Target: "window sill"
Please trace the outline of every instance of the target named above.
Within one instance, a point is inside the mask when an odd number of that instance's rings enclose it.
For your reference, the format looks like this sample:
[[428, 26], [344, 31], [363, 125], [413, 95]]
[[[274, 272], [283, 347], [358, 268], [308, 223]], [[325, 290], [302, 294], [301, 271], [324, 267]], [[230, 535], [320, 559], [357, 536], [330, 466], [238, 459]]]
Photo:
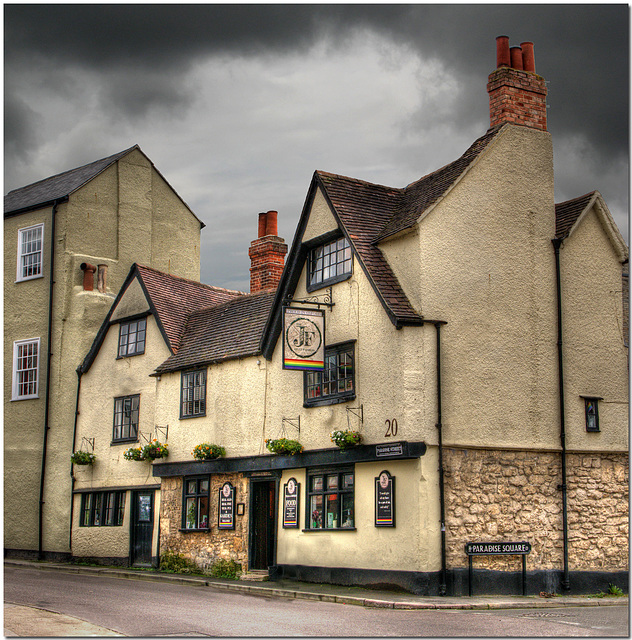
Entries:
[[131, 354], [123, 355], [125, 356], [118, 355], [116, 358], [116, 360], [120, 360], [137, 356], [142, 355], [146, 352], [142, 351], [144, 352], [139, 352]]
[[111, 442], [110, 446], [126, 445], [138, 443], [139, 442], [138, 438], [133, 438], [135, 439], [118, 440], [112, 441]]
[[311, 293], [318, 290], [323, 289], [335, 284], [346, 281], [352, 277], [352, 272], [349, 272], [336, 277], [325, 280], [316, 284], [307, 284], [306, 289], [308, 293]]
[[181, 533], [195, 533], [204, 532], [208, 533], [212, 531], [210, 527], [206, 528], [180, 528], [179, 531]]
[[357, 527], [340, 527], [336, 528], [328, 528], [306, 529], [302, 529], [302, 532], [306, 533], [319, 532], [332, 532], [357, 531]]
[[16, 284], [29, 281], [43, 278], [45, 276], [42, 274], [38, 274], [40, 275], [33, 276], [17, 279], [13, 282]]
[[305, 408], [309, 408], [321, 406], [331, 405], [343, 403], [355, 400], [356, 396], [354, 392], [354, 394], [346, 396], [328, 398], [324, 398], [319, 400], [304, 401], [303, 406]]
[[184, 420], [196, 418], [206, 417], [206, 413], [205, 412], [203, 413], [192, 415], [181, 415], [179, 419]]

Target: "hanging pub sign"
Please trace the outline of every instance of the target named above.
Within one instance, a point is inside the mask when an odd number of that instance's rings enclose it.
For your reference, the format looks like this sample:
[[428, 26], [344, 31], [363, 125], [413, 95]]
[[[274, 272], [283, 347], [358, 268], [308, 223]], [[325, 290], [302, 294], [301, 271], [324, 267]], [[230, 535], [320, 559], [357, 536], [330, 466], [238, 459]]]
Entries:
[[226, 482], [219, 490], [219, 503], [218, 529], [235, 529], [235, 489], [230, 482]]
[[295, 478], [290, 478], [284, 486], [283, 519], [283, 528], [299, 528], [299, 507], [300, 485], [297, 483]]
[[388, 471], [383, 470], [375, 480], [375, 527], [395, 527], [395, 478]]
[[324, 352], [325, 318], [324, 311], [299, 308], [283, 307], [283, 368], [292, 370], [315, 371], [324, 371]]

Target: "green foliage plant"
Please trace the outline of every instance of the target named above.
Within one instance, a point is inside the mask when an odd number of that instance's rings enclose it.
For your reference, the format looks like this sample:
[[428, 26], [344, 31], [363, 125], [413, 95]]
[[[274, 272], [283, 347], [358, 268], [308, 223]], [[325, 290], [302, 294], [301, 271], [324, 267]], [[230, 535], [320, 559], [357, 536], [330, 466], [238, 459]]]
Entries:
[[149, 460], [153, 459], [164, 458], [168, 456], [168, 445], [160, 443], [157, 439], [153, 439], [150, 443], [146, 444], [142, 449], [142, 460]]
[[361, 443], [362, 439], [362, 435], [359, 432], [350, 430], [337, 430], [330, 433], [330, 440], [341, 449], [346, 449], [351, 448]]
[[141, 447], [133, 447], [124, 451], [123, 455], [124, 459], [131, 461], [139, 461], [143, 459], [142, 455], [142, 451]]
[[236, 580], [241, 573], [241, 565], [237, 563], [232, 559], [228, 560], [224, 559], [219, 559], [211, 566], [210, 575], [217, 578], [222, 578]]
[[90, 465], [94, 463], [97, 457], [92, 453], [84, 451], [75, 451], [71, 456], [71, 462], [76, 465]]
[[215, 444], [201, 443], [194, 447], [192, 454], [196, 460], [207, 460], [214, 459], [225, 456], [226, 452], [224, 447]]
[[167, 551], [161, 555], [159, 569], [164, 572], [183, 574], [195, 574], [200, 575], [204, 573], [195, 563], [183, 556], [172, 551]]
[[284, 438], [273, 440], [269, 439], [265, 440], [266, 448], [271, 452], [278, 455], [294, 455], [303, 451], [303, 446], [297, 441]]

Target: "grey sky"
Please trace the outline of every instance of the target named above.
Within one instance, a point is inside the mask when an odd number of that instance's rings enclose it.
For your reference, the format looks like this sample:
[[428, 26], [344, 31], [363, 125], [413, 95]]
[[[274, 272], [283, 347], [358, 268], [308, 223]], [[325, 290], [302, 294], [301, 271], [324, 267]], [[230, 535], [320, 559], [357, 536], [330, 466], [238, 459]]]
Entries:
[[496, 5], [213, 5], [101, 5], [5, 4], [5, 192], [138, 144], [207, 227], [202, 232], [202, 281], [247, 291], [249, 275], [248, 246], [257, 233], [257, 212], [278, 209], [281, 235], [290, 243], [314, 169], [320, 169], [400, 188], [458, 157], [489, 125], [486, 79], [495, 66], [495, 36], [508, 35], [512, 45], [528, 40], [535, 42], [536, 70], [548, 80], [549, 128], [554, 141], [557, 202], [599, 189], [626, 239], [628, 232], [629, 9], [626, 4]]

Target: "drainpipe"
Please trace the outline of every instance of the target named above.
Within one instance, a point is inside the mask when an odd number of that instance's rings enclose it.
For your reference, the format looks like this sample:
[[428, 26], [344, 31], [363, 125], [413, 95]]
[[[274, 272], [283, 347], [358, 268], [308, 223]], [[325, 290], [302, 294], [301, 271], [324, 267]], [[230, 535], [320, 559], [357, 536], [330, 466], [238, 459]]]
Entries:
[[445, 515], [444, 478], [442, 431], [441, 378], [441, 352], [440, 329], [442, 322], [435, 322], [434, 324], [436, 331], [436, 365], [437, 387], [437, 422], [439, 454], [440, 515], [441, 529], [441, 576], [439, 588], [439, 596], [447, 596], [446, 573], [446, 538]]
[[40, 480], [39, 511], [38, 536], [38, 559], [43, 561], [43, 518], [44, 496], [45, 477], [47, 450], [47, 443], [49, 427], [50, 399], [50, 379], [52, 348], [52, 342], [54, 275], [55, 237], [55, 232], [56, 214], [59, 201], [56, 200], [53, 204], [51, 215], [51, 232], [49, 292], [48, 329], [47, 351], [46, 380], [45, 412], [44, 421], [44, 435], [42, 451], [42, 458]]
[[558, 332], [557, 346], [558, 354], [558, 372], [560, 415], [561, 462], [562, 484], [557, 486], [562, 493], [563, 531], [563, 560], [564, 564], [562, 586], [563, 590], [570, 591], [568, 557], [568, 520], [567, 507], [566, 444], [564, 398], [564, 390], [562, 336], [562, 309], [560, 263], [560, 250], [563, 240], [558, 237], [552, 240], [554, 248], [556, 267], [557, 324]]
[[[77, 371], [78, 379], [77, 383], [75, 416], [74, 420], [72, 452], [74, 453], [76, 446], [76, 440], [79, 409], [79, 403], [82, 372], [80, 368]], [[70, 516], [69, 539], [69, 548], [72, 555], [72, 532], [74, 509], [74, 488], [76, 479], [74, 475], [74, 465], [71, 461], [70, 473], [71, 479], [71, 495]]]

